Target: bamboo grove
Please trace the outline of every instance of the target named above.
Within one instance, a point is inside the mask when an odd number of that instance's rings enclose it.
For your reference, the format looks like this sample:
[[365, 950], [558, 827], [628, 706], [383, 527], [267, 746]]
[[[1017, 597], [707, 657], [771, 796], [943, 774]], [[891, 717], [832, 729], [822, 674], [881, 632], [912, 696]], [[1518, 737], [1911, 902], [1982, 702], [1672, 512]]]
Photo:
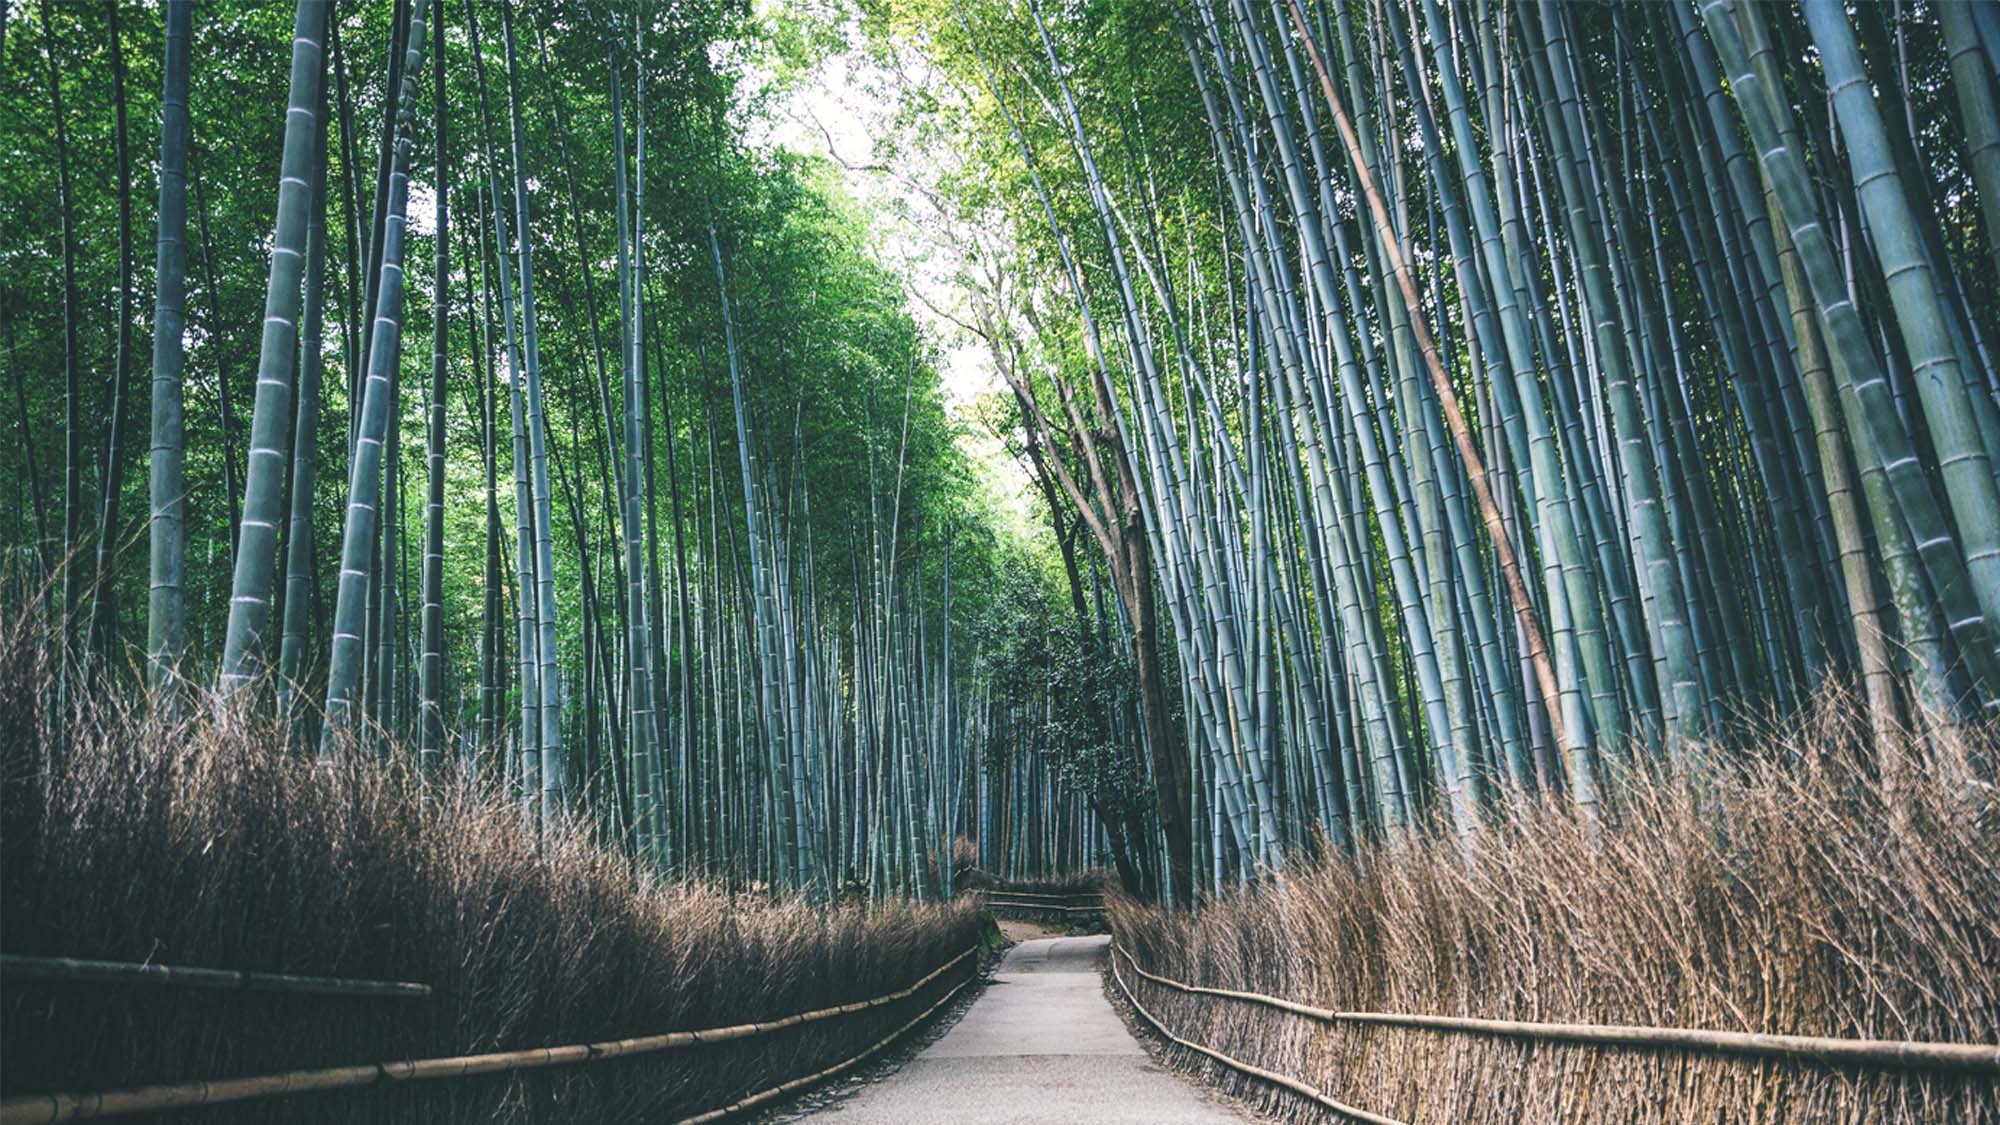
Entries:
[[[146, 684], [164, 707], [207, 696], [266, 718], [304, 755], [408, 755], [419, 770], [478, 769], [511, 789], [529, 832], [574, 815], [657, 870], [833, 892], [943, 894], [964, 864], [1018, 877], [1113, 861], [1127, 887], [1179, 901], [1413, 830], [1470, 835], [1499, 800], [1531, 795], [1594, 823], [1637, 771], [1698, 771], [1745, 723], [1851, 687], [1867, 709], [1877, 772], [1892, 789], [1947, 727], [2000, 709], [2000, 13], [1984, 1], [886, 0], [820, 9], [498, 0], [131, 6], [0, 4], [0, 308], [13, 410], [8, 572], [66, 635], [65, 694]], [[890, 61], [904, 126], [878, 147], [964, 255], [957, 319], [1000, 379], [978, 413], [1021, 463], [1040, 530], [1023, 540], [946, 405], [939, 337], [914, 319], [866, 214], [832, 166], [751, 139], [789, 83], [850, 43]]]
[[[880, 44], [916, 44], [939, 70], [930, 88], [970, 153], [935, 177], [961, 217], [1019, 252], [968, 254], [969, 320], [1008, 381], [1016, 446], [1046, 492], [1059, 538], [1078, 527], [1116, 594], [1137, 697], [1128, 707], [1157, 811], [1156, 847], [1176, 897], [1280, 868], [1298, 848], [1345, 848], [1425, 824], [1467, 833], [1499, 795], [1540, 792], [1593, 819], [1635, 770], [1700, 767], [1744, 714], [1797, 708], [1836, 681], [1864, 693], [1880, 774], [1892, 785], [1912, 739], [2000, 707], [2000, 374], [1991, 352], [2000, 324], [2000, 9], [1989, 3], [1395, 0], [945, 0], [905, 5], [876, 24]], [[1069, 565], [1079, 622], [1093, 579]]]
[[[10, 575], [70, 637], [62, 690], [78, 695], [146, 682], [164, 707], [208, 697], [271, 719], [288, 743], [324, 759], [409, 752], [423, 772], [473, 768], [512, 788], [529, 832], [575, 815], [658, 871], [832, 894], [948, 894], [953, 838], [988, 831], [981, 858], [1013, 873], [1087, 864], [1097, 826], [1031, 749], [993, 753], [995, 705], [968, 624], [988, 610], [987, 581], [1018, 550], [990, 528], [940, 391], [935, 346], [905, 310], [902, 283], [875, 262], [869, 227], [826, 164], [752, 142], [760, 74], [783, 74], [803, 49], [737, 6], [439, 0], [357, 3], [120, 5], [0, 4], [0, 99], [4, 99], [4, 327], [14, 438], [8, 445]], [[152, 232], [154, 271], [136, 259]]]

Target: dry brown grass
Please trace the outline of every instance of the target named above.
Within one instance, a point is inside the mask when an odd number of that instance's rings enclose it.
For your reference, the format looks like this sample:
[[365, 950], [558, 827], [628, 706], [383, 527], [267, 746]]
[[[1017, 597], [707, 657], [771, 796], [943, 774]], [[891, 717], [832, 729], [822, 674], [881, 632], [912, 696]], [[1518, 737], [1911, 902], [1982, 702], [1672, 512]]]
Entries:
[[[1442, 833], [1290, 872], [1285, 881], [1215, 901], [1196, 915], [1163, 912], [1120, 899], [1112, 904], [1113, 933], [1147, 970], [1192, 983], [1272, 994], [1326, 1008], [1900, 1039], [2000, 1043], [2000, 799], [1992, 785], [1996, 730], [1968, 730], [1924, 752], [1918, 773], [1890, 795], [1862, 764], [1873, 760], [1865, 721], [1850, 701], [1833, 698], [1808, 714], [1770, 726], [1744, 750], [1714, 754], [1699, 783], [1667, 777], [1631, 778], [1598, 833], [1528, 802], [1500, 808], [1466, 851]], [[1178, 1034], [1254, 1064], [1301, 1078], [1355, 1106], [1411, 1122], [2000, 1122], [2000, 1095], [1990, 1078], [1890, 1073], [1669, 1051], [1608, 1049], [1382, 1027], [1331, 1026], [1249, 1004], [1179, 993], [1125, 974], [1142, 1002]], [[1333, 1116], [1195, 1054], [1173, 1049], [1176, 1064], [1205, 1074], [1293, 1121]]]
[[[31, 627], [0, 628], [0, 948], [8, 952], [430, 982], [430, 1000], [274, 996], [121, 985], [10, 983], [0, 1004], [0, 1064], [7, 1096], [52, 1090], [84, 1091], [303, 1068], [572, 1043], [753, 1021], [897, 990], [980, 939], [979, 915], [971, 905], [819, 909], [797, 899], [733, 895], [711, 886], [660, 886], [577, 831], [535, 843], [515, 808], [470, 780], [422, 781], [406, 769], [359, 765], [320, 769], [256, 724], [221, 720], [206, 706], [175, 722], [109, 697], [62, 717], [68, 733], [58, 738], [46, 658]], [[202, 1113], [202, 1119], [354, 1121], [670, 1120], [837, 1061], [909, 1019], [961, 978], [952, 973], [907, 1000], [862, 1014], [745, 1041], [532, 1072], [291, 1098]]]

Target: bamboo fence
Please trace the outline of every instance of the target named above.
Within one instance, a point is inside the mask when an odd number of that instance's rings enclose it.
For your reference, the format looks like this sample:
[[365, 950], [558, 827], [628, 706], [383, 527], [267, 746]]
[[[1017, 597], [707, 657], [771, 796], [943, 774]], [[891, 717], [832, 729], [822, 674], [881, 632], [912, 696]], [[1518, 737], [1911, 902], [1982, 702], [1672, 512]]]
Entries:
[[985, 892], [990, 901], [1000, 899], [1034, 899], [1066, 903], [1076, 900], [1085, 900], [1102, 904], [1102, 892], [1086, 891], [1064, 894], [1055, 894], [997, 889]]
[[951, 1001], [970, 981], [961, 981], [921, 1013], [856, 1055], [813, 1074], [801, 1077], [745, 1097], [734, 1103], [680, 1121], [675, 1125], [700, 1125], [718, 1120], [778, 1099], [834, 1076], [855, 1066], [882, 1050]]
[[[524, 1070], [596, 1061], [760, 1036], [799, 1025], [849, 1015], [906, 999], [978, 952], [974, 945], [905, 988], [865, 1000], [794, 1014], [774, 1020], [600, 1042], [473, 1055], [299, 1070], [251, 1077], [157, 1085], [90, 1094], [48, 1093], [0, 1100], [0, 1125], [32, 1125], [208, 1105], [370, 1085], [465, 1077], [502, 1071]], [[885, 1040], [833, 1070], [843, 1069], [882, 1048]], [[747, 1100], [714, 1112], [725, 1114], [754, 1103]], [[920, 1016], [896, 1032], [897, 1036], [924, 1017]]]
[[1326, 1023], [1367, 1024], [1415, 1028], [1432, 1031], [1646, 1049], [1684, 1050], [1881, 1069], [1956, 1071], [2000, 1075], [2000, 1045], [1791, 1035], [1648, 1026], [1563, 1023], [1324, 1009], [1264, 994], [1195, 985], [1147, 972], [1123, 948], [1113, 948], [1140, 977], [1177, 991], [1260, 1005]]
[[986, 906], [996, 914], [1010, 913], [1028, 916], [1032, 921], [1036, 915], [1060, 915], [1065, 920], [1073, 916], [1102, 916], [1105, 912], [1101, 892], [1083, 891], [1065, 894], [1053, 894], [1019, 891], [995, 890], [986, 892]]
[[1035, 912], [1077, 913], [1098, 915], [1105, 912], [1103, 905], [1068, 905], [989, 899], [987, 904], [989, 908], [997, 910], [1006, 909]]
[[209, 989], [304, 994], [404, 998], [423, 998], [432, 995], [431, 985], [412, 982], [352, 979], [142, 963], [0, 954], [0, 977], [34, 980], [157, 984]]
[[[1120, 992], [1136, 1013], [1164, 1037], [1182, 1047], [1211, 1058], [1233, 1069], [1286, 1089], [1345, 1116], [1374, 1125], [1406, 1125], [1398, 1119], [1381, 1116], [1337, 1100], [1301, 1080], [1245, 1062], [1201, 1044], [1176, 1035], [1140, 1003], [1118, 972], [1115, 957], [1111, 965], [1113, 978]], [[1143, 973], [1135, 964], [1134, 970]]]

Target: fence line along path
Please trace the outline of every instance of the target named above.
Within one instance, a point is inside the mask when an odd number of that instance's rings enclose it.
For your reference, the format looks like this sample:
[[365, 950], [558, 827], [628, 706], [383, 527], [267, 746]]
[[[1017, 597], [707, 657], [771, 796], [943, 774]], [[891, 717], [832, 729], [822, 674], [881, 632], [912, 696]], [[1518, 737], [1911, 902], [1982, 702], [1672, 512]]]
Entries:
[[0, 979], [117, 984], [151, 984], [216, 990], [421, 999], [431, 995], [431, 986], [415, 982], [368, 980], [132, 962], [12, 955], [0, 955]]
[[385, 1084], [466, 1078], [476, 1075], [574, 1065], [761, 1036], [804, 1024], [835, 1019], [905, 1000], [945, 976], [956, 981], [945, 994], [887, 1036], [827, 1068], [745, 1096], [732, 1104], [686, 1119], [681, 1125], [715, 1120], [761, 1105], [860, 1063], [940, 1009], [963, 988], [977, 968], [975, 944], [904, 988], [867, 999], [757, 1022], [606, 1041], [467, 1055], [306, 1069], [246, 1077], [204, 1079], [92, 1093], [49, 1092], [0, 1099], [0, 1125], [52, 1125], [57, 1122], [207, 1106]]
[[1867, 1069], [1963, 1071], [2000, 1076], [2000, 1044], [1849, 1038], [1672, 1027], [1512, 1020], [1408, 1013], [1326, 1009], [1260, 993], [1196, 985], [1146, 971], [1125, 949], [1113, 947], [1113, 960], [1121, 958], [1140, 978], [1179, 992], [1268, 1007], [1327, 1024], [1368, 1024], [1461, 1034], [1636, 1049], [1679, 1050], [1850, 1066]]

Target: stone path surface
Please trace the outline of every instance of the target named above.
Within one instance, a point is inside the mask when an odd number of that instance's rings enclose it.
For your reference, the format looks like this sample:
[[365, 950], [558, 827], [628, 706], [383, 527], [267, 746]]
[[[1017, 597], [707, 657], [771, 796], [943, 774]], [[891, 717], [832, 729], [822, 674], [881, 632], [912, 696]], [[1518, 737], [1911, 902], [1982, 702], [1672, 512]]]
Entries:
[[1112, 1008], [1103, 992], [1098, 966], [1109, 944], [1107, 936], [1038, 939], [1022, 942], [1007, 953], [992, 982], [957, 1025], [895, 1073], [812, 1116], [809, 1120], [874, 1125], [934, 1125], [938, 1123], [1015, 1123], [1198, 1125], [1248, 1122], [1254, 1120], [1154, 1062]]

